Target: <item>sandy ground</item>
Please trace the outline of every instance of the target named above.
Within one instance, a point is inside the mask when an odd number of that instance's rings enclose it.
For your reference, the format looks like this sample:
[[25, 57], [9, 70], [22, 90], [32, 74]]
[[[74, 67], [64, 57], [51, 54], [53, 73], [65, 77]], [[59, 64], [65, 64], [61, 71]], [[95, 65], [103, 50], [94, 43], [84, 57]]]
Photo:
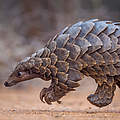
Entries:
[[28, 88], [21, 90], [17, 90], [13, 88], [4, 88], [0, 89], [1, 93], [0, 94], [0, 120], [120, 120], [120, 100], [119, 102], [120, 95], [120, 91], [118, 88], [115, 94], [115, 96], [112, 103], [108, 106], [103, 108], [99, 108], [92, 105], [87, 101], [86, 97], [91, 93], [93, 93], [95, 88], [94, 88], [91, 86], [95, 83], [89, 83], [89, 86], [83, 82], [81, 87], [75, 92], [72, 92], [66, 96], [62, 98], [62, 104], [53, 103], [53, 105], [49, 105], [42, 103], [39, 99], [39, 93], [41, 89], [42, 88], [37, 89], [39, 88], [32, 87], [28, 89]]

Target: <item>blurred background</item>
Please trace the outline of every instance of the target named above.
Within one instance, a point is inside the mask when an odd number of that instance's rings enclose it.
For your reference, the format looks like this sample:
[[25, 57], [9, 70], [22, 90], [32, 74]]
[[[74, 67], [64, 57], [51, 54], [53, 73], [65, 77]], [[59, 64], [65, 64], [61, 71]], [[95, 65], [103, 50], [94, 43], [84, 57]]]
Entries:
[[[120, 0], [0, 0], [0, 83], [2, 87], [3, 85], [3, 81], [7, 79], [10, 73], [19, 60], [23, 59], [25, 56], [29, 56], [37, 50], [43, 47], [50, 38], [54, 36], [57, 32], [59, 32], [66, 26], [72, 23], [74, 23], [80, 20], [86, 20], [90, 19], [97, 18], [104, 20], [106, 19], [109, 20], [120, 20]], [[37, 83], [39, 80], [37, 82], [33, 82], [28, 85], [33, 85]], [[24, 86], [23, 84], [19, 84], [17, 87], [23, 86]]]
[[[107, 20], [120, 21], [120, 0], [0, 0], [0, 120], [14, 120], [12, 119], [21, 120], [21, 119], [25, 120], [25, 114], [27, 119], [31, 117], [35, 120], [35, 115], [37, 116], [41, 115], [42, 117], [47, 115], [49, 113], [43, 114], [37, 114], [37, 111], [33, 114], [34, 109], [35, 110], [67, 111], [88, 111], [92, 110], [96, 111], [113, 111], [114, 114], [107, 115], [103, 113], [97, 115], [96, 113], [90, 114], [86, 112], [86, 114], [82, 114], [78, 113], [73, 117], [74, 114], [68, 115], [68, 118], [78, 119], [80, 115], [81, 120], [88, 120], [83, 117], [88, 118], [92, 120], [100, 117], [107, 119], [106, 116], [110, 120], [116, 120], [117, 117], [120, 119], [120, 115], [118, 115], [120, 112], [120, 90], [117, 88], [113, 102], [108, 106], [102, 109], [96, 107], [89, 103], [86, 98], [89, 94], [94, 93], [97, 86], [94, 80], [90, 78], [86, 78], [80, 82], [80, 87], [74, 92], [72, 92], [65, 97], [62, 98], [63, 104], [58, 105], [57, 102], [50, 106], [41, 102], [39, 99], [39, 94], [40, 90], [44, 87], [48, 87], [50, 83], [37, 79], [18, 84], [10, 88], [5, 88], [2, 83], [7, 79], [9, 75], [13, 70], [17, 63], [22, 59], [27, 56], [29, 56], [36, 51], [44, 46], [50, 38], [54, 36], [56, 33], [61, 31], [62, 29], [70, 24], [73, 24], [79, 21], [87, 20], [97, 18], [103, 20]], [[59, 117], [62, 120], [63, 113], [59, 115], [55, 115], [56, 119], [53, 120], [58, 120]], [[28, 110], [26, 115], [24, 111], [19, 114], [19, 110], [23, 110]], [[116, 115], [114, 111], [119, 113]], [[49, 114], [46, 120], [49, 118], [50, 119]], [[96, 120], [102, 120], [101, 118]]]

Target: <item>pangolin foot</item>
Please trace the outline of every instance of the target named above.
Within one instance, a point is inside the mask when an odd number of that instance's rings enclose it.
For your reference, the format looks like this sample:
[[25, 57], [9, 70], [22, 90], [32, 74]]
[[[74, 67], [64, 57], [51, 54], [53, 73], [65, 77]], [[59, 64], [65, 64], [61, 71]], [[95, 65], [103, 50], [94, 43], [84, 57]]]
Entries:
[[109, 98], [105, 97], [100, 99], [98, 94], [92, 94], [87, 97], [87, 98], [90, 103], [97, 106], [98, 107], [102, 107], [106, 106], [112, 102], [112, 98]]
[[98, 107], [102, 107], [106, 106], [111, 103], [113, 98], [115, 89], [116, 89], [116, 85], [114, 84], [111, 86], [110, 86], [105, 83], [104, 84], [100, 86], [98, 85], [97, 89], [95, 93], [96, 94], [92, 94], [87, 97], [88, 101], [92, 104], [97, 106]]
[[50, 105], [52, 104], [52, 102], [58, 101], [56, 102], [60, 104], [61, 103], [60, 98], [64, 96], [67, 92], [59, 88], [59, 86], [53, 86], [55, 87], [50, 86], [49, 88], [43, 88], [41, 92], [40, 93], [40, 100], [45, 103], [45, 102]]

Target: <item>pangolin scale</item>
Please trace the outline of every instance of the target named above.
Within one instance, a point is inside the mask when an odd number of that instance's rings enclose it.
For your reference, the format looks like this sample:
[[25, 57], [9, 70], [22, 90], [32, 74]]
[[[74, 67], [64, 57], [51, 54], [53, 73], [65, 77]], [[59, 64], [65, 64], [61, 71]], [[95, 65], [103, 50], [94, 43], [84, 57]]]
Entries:
[[85, 76], [90, 76], [95, 80], [98, 85], [97, 89], [94, 94], [89, 95], [87, 98], [89, 102], [96, 106], [101, 107], [105, 106], [111, 103], [113, 98], [115, 89], [116, 89], [116, 85], [120, 88], [120, 22], [105, 21], [101, 21], [97, 19], [92, 19], [94, 20], [82, 21], [78, 22], [75, 24], [69, 26], [64, 29], [53, 38], [49, 40], [45, 47], [39, 50], [30, 56], [19, 62], [14, 71], [9, 77], [9, 79], [5, 82], [5, 86], [11, 86], [19, 82], [37, 77], [47, 81], [51, 79], [51, 84], [49, 88], [43, 88], [40, 94], [40, 100], [49, 104], [56, 101], [60, 104], [60, 99], [68, 93], [68, 92], [73, 91], [80, 85], [79, 82]]

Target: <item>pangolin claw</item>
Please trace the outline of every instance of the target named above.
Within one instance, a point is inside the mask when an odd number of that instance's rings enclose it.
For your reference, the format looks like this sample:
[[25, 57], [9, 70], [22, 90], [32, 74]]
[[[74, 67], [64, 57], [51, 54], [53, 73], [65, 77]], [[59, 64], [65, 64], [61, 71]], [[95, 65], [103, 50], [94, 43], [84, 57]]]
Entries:
[[50, 102], [53, 102], [52, 97], [53, 99], [52, 95], [51, 91], [52, 92], [49, 88], [43, 88], [41, 92], [40, 93], [40, 99], [44, 104], [45, 102], [50, 105], [53, 104]]
[[46, 94], [44, 98], [47, 104], [51, 105], [53, 103], [51, 103], [48, 95]]
[[57, 102], [59, 105], [61, 103], [60, 98], [64, 96], [65, 96], [65, 94], [69, 91], [64, 90], [60, 88], [58, 87], [60, 86], [55, 85], [53, 86], [48, 87], [50, 88], [43, 88], [41, 92], [40, 93], [40, 99], [44, 104], [45, 102], [50, 105], [53, 103], [51, 102]]
[[58, 100], [57, 103], [60, 104], [63, 102]]
[[47, 88], [43, 88], [41, 92], [40, 93], [40, 100], [44, 103], [45, 103], [43, 99], [46, 94], [47, 90]]

